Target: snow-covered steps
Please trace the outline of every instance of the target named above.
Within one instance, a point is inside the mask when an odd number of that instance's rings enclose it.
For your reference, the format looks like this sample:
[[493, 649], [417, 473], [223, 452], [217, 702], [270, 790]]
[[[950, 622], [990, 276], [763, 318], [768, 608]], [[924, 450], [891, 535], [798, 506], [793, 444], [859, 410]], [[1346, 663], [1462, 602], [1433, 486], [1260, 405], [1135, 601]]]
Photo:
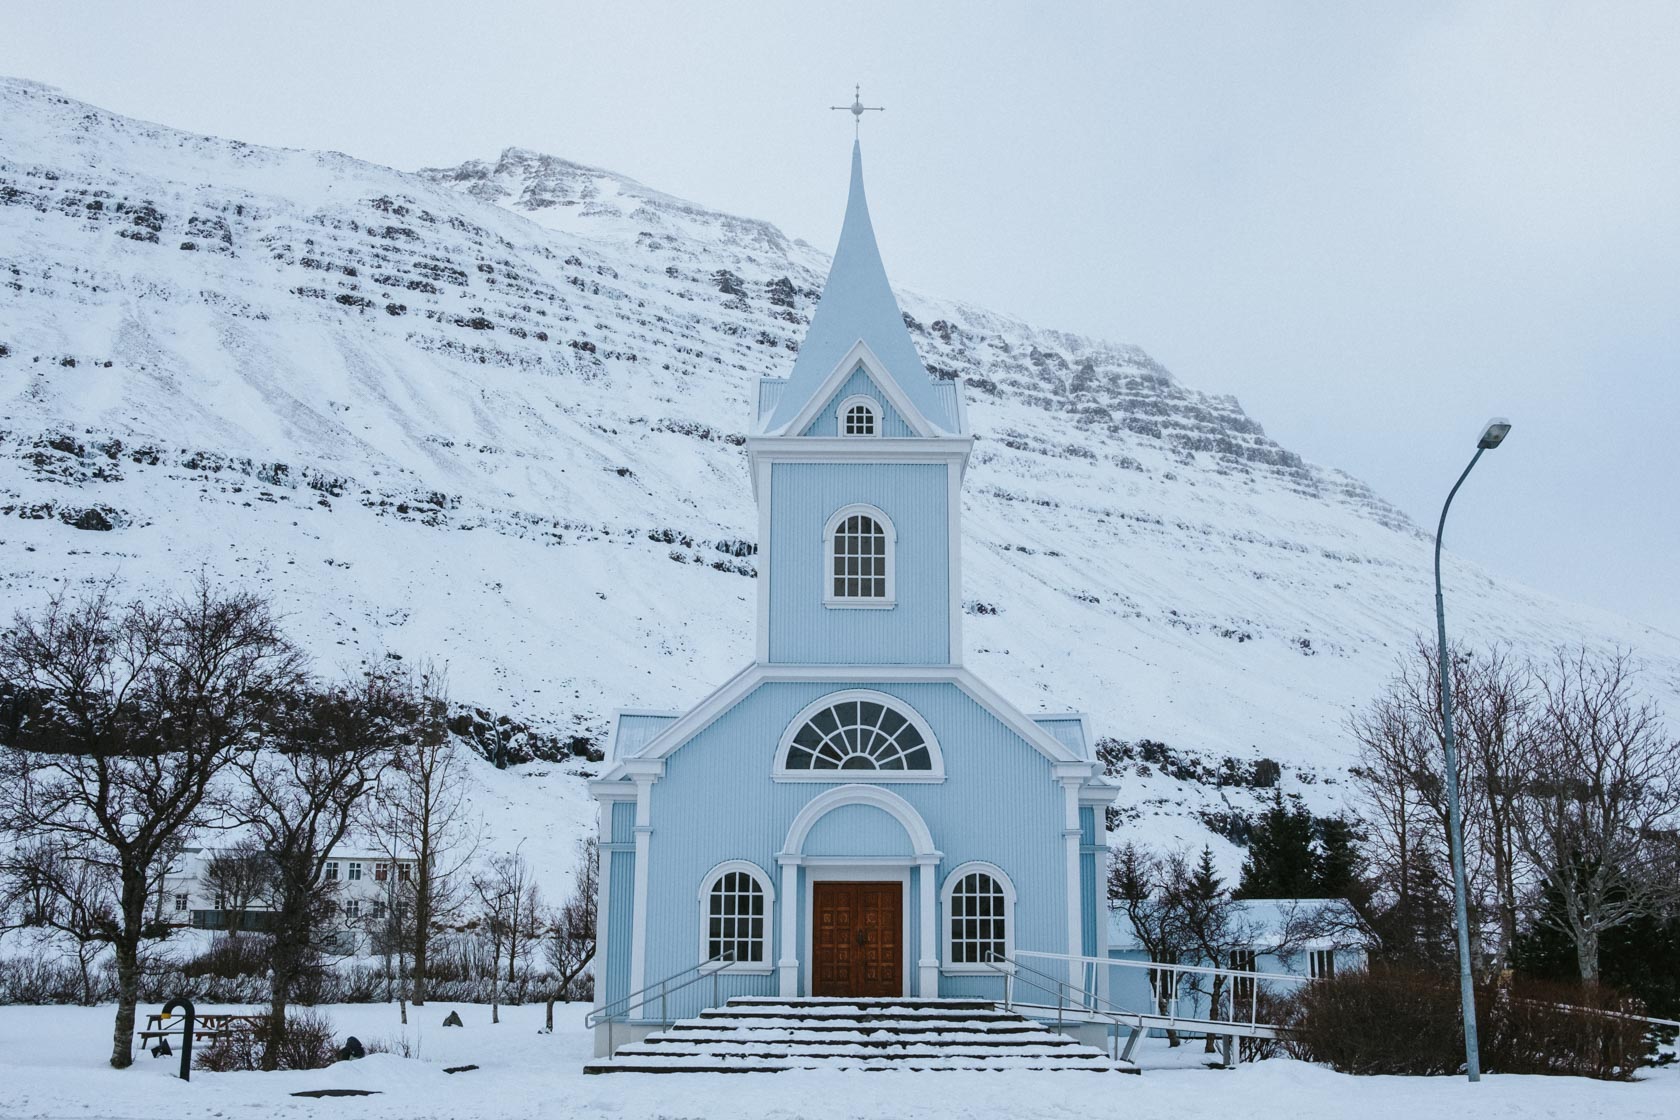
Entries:
[[618, 1049], [614, 1055], [587, 1064], [583, 1072], [772, 1072], [791, 1069], [932, 1070], [995, 1070], [1016, 1069], [1110, 1071], [1115, 1067], [1105, 1054], [989, 1001], [950, 999], [785, 999], [770, 997], [740, 997]]

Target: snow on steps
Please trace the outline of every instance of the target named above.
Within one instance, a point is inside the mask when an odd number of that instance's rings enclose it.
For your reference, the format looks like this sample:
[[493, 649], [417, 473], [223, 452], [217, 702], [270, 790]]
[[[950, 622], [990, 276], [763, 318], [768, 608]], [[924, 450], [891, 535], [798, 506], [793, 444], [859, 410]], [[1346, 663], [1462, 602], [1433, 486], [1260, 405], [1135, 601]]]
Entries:
[[1016, 1069], [1110, 1071], [1115, 1068], [1104, 1053], [988, 1001], [951, 999], [784, 999], [773, 997], [736, 997], [721, 1007], [707, 1009], [585, 1066], [584, 1073], [635, 1072], [773, 1072], [790, 1069], [933, 1070], [993, 1070]]

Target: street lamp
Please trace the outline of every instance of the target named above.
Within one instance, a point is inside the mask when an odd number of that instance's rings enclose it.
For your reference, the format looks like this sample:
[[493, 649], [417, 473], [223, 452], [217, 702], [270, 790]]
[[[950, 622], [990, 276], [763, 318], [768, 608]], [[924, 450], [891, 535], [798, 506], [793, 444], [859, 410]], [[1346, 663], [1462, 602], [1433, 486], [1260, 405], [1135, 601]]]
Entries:
[[1442, 510], [1436, 534], [1434, 559], [1440, 688], [1445, 750], [1445, 765], [1449, 812], [1450, 849], [1453, 878], [1462, 1007], [1468, 1079], [1472, 1082], [1480, 1081], [1480, 1070], [1473, 983], [1471, 970], [1463, 848], [1463, 838], [1453, 720], [1451, 674], [1444, 616], [1441, 577], [1441, 541], [1448, 510], [1459, 489], [1484, 452], [1499, 446], [1510, 430], [1510, 421], [1495, 417], [1485, 425], [1473, 457], [1450, 491]]

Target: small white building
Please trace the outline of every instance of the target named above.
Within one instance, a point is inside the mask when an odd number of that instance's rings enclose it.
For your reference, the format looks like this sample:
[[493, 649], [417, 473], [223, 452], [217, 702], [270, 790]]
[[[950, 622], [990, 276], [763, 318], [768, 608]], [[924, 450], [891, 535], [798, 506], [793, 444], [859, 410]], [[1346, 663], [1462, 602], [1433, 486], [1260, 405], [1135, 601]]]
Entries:
[[[323, 881], [334, 885], [341, 933], [357, 935], [388, 916], [404, 886], [412, 881], [414, 862], [407, 860], [393, 860], [389, 855], [364, 849], [348, 848], [333, 851], [323, 866]], [[185, 848], [166, 874], [163, 887], [163, 919], [178, 926], [209, 930], [227, 930], [234, 920], [230, 908], [231, 900], [219, 896], [208, 872], [213, 859], [225, 849], [199, 846]], [[270, 909], [260, 896], [249, 901], [240, 924], [241, 931], [262, 932], [268, 928]]]
[[[1221, 960], [1208, 960], [1186, 953], [1173, 963], [1188, 966], [1200, 965], [1310, 981], [1366, 967], [1369, 934], [1352, 905], [1346, 899], [1252, 899], [1233, 902], [1231, 918], [1232, 946]], [[1109, 969], [1108, 1001], [1130, 1011], [1152, 1010], [1152, 969], [1117, 966]], [[1113, 960], [1146, 963], [1156, 963], [1124, 909], [1112, 909], [1109, 916], [1108, 957]], [[1208, 982], [1186, 972], [1179, 980], [1177, 1013], [1191, 1019], [1205, 1016], [1209, 999]], [[1240, 1003], [1258, 991], [1286, 995], [1297, 985], [1284, 981], [1265, 981], [1257, 988], [1239, 978], [1226, 990]]]

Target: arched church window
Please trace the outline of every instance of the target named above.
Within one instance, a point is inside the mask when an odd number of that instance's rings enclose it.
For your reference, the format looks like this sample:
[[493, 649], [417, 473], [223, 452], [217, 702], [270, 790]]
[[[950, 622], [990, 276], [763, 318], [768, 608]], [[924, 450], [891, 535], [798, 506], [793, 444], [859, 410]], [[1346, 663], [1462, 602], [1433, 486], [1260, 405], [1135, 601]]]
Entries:
[[852, 506], [842, 510], [830, 519], [826, 533], [825, 605], [846, 607], [892, 607], [894, 598], [893, 566], [895, 535], [890, 522], [880, 510], [865, 506]]
[[928, 739], [914, 721], [882, 700], [857, 698], [836, 702], [811, 715], [794, 734], [786, 749], [783, 767], [785, 771], [933, 771], [935, 764]]
[[851, 437], [860, 436], [875, 436], [879, 434], [880, 425], [878, 409], [873, 400], [864, 397], [847, 399], [840, 407], [840, 431], [842, 435]]
[[1012, 956], [1012, 914], [1014, 899], [1014, 888], [999, 869], [989, 864], [971, 863], [955, 869], [947, 880], [944, 893], [947, 938], [946, 959], [949, 966], [984, 968], [988, 961], [1002, 961]]
[[724, 871], [713, 878], [706, 894], [706, 951], [708, 960], [725, 960], [738, 965], [762, 964], [767, 961], [766, 940], [768, 912], [766, 888], [752, 871], [742, 867]]

